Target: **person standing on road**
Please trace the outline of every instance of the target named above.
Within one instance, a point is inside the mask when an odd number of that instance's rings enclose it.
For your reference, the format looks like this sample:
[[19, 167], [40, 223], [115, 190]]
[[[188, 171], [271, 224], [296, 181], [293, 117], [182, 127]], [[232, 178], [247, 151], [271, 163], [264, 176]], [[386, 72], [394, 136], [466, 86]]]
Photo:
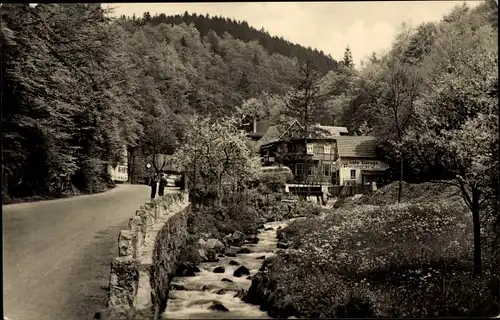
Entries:
[[152, 201], [156, 196], [156, 193], [158, 181], [158, 175], [155, 173], [151, 179], [150, 183], [151, 189], [151, 197]]
[[160, 177], [159, 184], [159, 195], [161, 198], [164, 194], [164, 190], [167, 184], [167, 178], [166, 174], [162, 173]]

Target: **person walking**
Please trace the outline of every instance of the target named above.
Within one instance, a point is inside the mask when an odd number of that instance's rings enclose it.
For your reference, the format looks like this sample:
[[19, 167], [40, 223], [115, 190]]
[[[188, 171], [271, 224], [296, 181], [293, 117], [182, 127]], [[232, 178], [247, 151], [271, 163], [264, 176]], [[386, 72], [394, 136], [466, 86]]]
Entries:
[[158, 181], [158, 175], [155, 173], [151, 179], [150, 183], [151, 189], [151, 200], [152, 200], [156, 197], [156, 193]]
[[159, 195], [161, 198], [164, 194], [164, 190], [167, 184], [167, 178], [166, 174], [162, 173], [160, 177], [159, 184]]

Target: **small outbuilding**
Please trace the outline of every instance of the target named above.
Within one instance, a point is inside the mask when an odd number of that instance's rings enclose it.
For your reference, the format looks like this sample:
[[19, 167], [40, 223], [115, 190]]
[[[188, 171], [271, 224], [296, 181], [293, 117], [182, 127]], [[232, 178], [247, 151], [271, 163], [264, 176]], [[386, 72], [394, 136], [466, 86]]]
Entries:
[[335, 163], [335, 171], [334, 180], [336, 185], [346, 186], [353, 185], [366, 185], [374, 182], [378, 185], [383, 185], [389, 165], [377, 155], [376, 151], [377, 145], [375, 137], [369, 136], [341, 136], [337, 138], [337, 153], [338, 157]]

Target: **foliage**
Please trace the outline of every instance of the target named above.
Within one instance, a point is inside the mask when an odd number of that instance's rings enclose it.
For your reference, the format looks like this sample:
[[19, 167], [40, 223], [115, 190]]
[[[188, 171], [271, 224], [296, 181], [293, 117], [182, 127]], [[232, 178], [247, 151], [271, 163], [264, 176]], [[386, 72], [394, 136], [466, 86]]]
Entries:
[[[298, 66], [294, 59], [266, 50], [258, 41], [238, 40], [214, 25], [217, 33], [181, 22], [172, 24], [161, 23], [145, 24], [137, 19], [122, 18], [111, 19], [108, 12], [98, 4], [63, 5], [59, 4], [39, 4], [35, 8], [23, 3], [2, 5], [2, 96], [4, 104], [2, 121], [3, 133], [3, 196], [5, 200], [37, 195], [54, 196], [73, 192], [75, 186], [83, 190], [101, 190], [106, 184], [106, 178], [86, 179], [99, 171], [94, 177], [100, 177], [107, 164], [116, 164], [125, 144], [130, 153], [130, 177], [136, 181], [144, 175], [144, 165], [158, 154], [172, 154], [184, 133], [184, 125], [194, 113], [211, 114], [215, 118], [230, 116], [244, 101], [255, 97], [273, 110], [274, 116], [278, 118], [284, 95], [292, 84]], [[335, 64], [331, 59], [311, 51], [321, 62], [313, 58], [326, 71]], [[292, 56], [296, 55], [291, 48], [287, 54]]]
[[277, 221], [299, 217], [309, 217], [318, 216], [322, 211], [321, 207], [310, 202], [304, 201], [300, 201], [296, 203], [290, 203], [282, 202], [277, 193], [266, 196], [262, 194], [256, 189], [246, 189], [241, 191], [228, 194], [220, 205], [203, 206], [199, 208], [194, 208], [189, 217], [188, 224], [188, 230], [190, 234], [207, 237], [213, 237], [222, 240], [227, 234], [237, 231], [245, 233], [252, 233], [266, 222]]
[[269, 172], [265, 173], [261, 173], [259, 177], [259, 181], [263, 186], [267, 187], [270, 192], [278, 192], [284, 189], [285, 185], [287, 181], [287, 175], [284, 174], [279, 172]]
[[101, 190], [107, 181], [83, 178], [94, 174], [95, 170], [99, 171], [98, 177], [105, 171], [102, 162], [112, 161], [119, 156], [123, 144], [133, 143], [140, 131], [140, 127], [135, 118], [135, 99], [126, 93], [134, 84], [127, 71], [130, 64], [126, 55], [122, 54], [124, 42], [120, 29], [110, 23], [99, 4], [81, 4], [75, 5], [41, 4], [33, 8], [25, 4], [2, 6], [2, 50], [4, 54], [2, 61], [2, 87], [4, 107], [2, 121], [3, 131], [3, 191], [15, 197], [21, 197], [39, 194], [58, 195], [72, 190], [70, 181], [83, 190]]
[[[334, 96], [332, 106], [340, 110], [342, 123], [348, 127], [351, 132], [369, 134], [378, 137], [382, 151], [392, 168], [399, 167], [399, 174], [392, 177], [400, 180], [400, 191], [404, 180], [411, 182], [423, 182], [437, 180], [447, 180], [461, 189], [464, 201], [472, 211], [475, 226], [476, 272], [481, 270], [480, 234], [481, 226], [489, 230], [497, 230], [498, 219], [495, 191], [498, 178], [498, 102], [497, 98], [498, 76], [498, 44], [497, 40], [498, 26], [492, 19], [499, 9], [491, 2], [486, 2], [472, 9], [465, 5], [457, 6], [438, 23], [424, 23], [414, 28], [403, 25], [390, 50], [366, 63], [356, 77], [352, 78], [352, 85], [345, 95]], [[484, 240], [493, 245], [498, 237], [493, 231]], [[401, 199], [405, 195], [400, 192], [397, 199]]]
[[498, 51], [497, 32], [478, 15], [471, 13], [465, 7], [456, 9], [452, 14], [453, 20], [442, 25], [434, 49], [424, 61], [433, 67], [433, 76], [428, 81], [425, 93], [417, 104], [417, 122], [407, 143], [418, 147], [423, 153], [428, 149], [441, 150], [441, 157], [437, 159], [448, 171], [456, 176], [456, 184], [460, 187], [465, 201], [472, 212], [475, 226], [475, 271], [481, 272], [480, 226], [481, 214], [494, 192], [491, 179], [498, 171], [498, 115], [498, 101], [496, 95], [498, 83], [498, 74], [494, 69], [498, 63]]
[[395, 205], [373, 206], [367, 205], [345, 208], [332, 212], [322, 219], [315, 218], [293, 223], [283, 230], [285, 237], [293, 242], [292, 250], [279, 251], [268, 272], [269, 278], [274, 280], [301, 317], [340, 317], [345, 316], [368, 317], [406, 317], [492, 315], [498, 312], [498, 293], [495, 289], [495, 278], [489, 273], [479, 278], [471, 276], [466, 260], [471, 256], [471, 247], [468, 239], [471, 234], [471, 223], [462, 207], [443, 202], [431, 204], [414, 204], [404, 203]]
[[[162, 14], [152, 16], [146, 13], [142, 18], [137, 19], [137, 23], [156, 25], [164, 23], [168, 25], [172, 24], [177, 25], [184, 23], [187, 25], [194, 25], [203, 38], [212, 32], [220, 36], [226, 32], [236, 39], [242, 42], [255, 42], [264, 48], [270, 55], [279, 54], [291, 58], [295, 58], [301, 62], [305, 62], [308, 58], [314, 60], [315, 68], [324, 73], [336, 68], [339, 64], [332, 57], [316, 49], [306, 48], [298, 44], [294, 44], [287, 41], [281, 37], [271, 36], [264, 29], [258, 30], [248, 25], [247, 21], [237, 21], [230, 18], [226, 18], [217, 16], [190, 14], [187, 11], [185, 14], [169, 16]], [[259, 61], [257, 57], [253, 57], [254, 61]]]
[[227, 118], [211, 122], [209, 118], [202, 118], [194, 115], [190, 120], [181, 145], [174, 155], [176, 165], [180, 170], [187, 171], [192, 187], [197, 190], [201, 189], [206, 194], [212, 190], [215, 194], [220, 205], [224, 197], [224, 186], [229, 186], [233, 190], [244, 187], [246, 182], [254, 181], [258, 162], [252, 158], [250, 149], [243, 132], [237, 129], [239, 123], [233, 118]]
[[352, 55], [351, 51], [349, 47], [348, 46], [345, 50], [343, 59], [342, 63], [345, 67], [349, 68], [353, 68], [354, 67], [354, 63], [352, 59]]

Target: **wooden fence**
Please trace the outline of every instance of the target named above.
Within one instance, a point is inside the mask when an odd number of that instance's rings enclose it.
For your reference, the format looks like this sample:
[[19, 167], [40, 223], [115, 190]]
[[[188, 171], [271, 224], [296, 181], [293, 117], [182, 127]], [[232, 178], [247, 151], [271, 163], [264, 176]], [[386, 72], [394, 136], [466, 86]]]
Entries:
[[330, 193], [332, 197], [340, 197], [340, 198], [353, 196], [357, 194], [366, 194], [372, 192], [372, 186], [370, 185], [362, 185], [346, 186], [337, 185], [329, 187], [329, 193]]

